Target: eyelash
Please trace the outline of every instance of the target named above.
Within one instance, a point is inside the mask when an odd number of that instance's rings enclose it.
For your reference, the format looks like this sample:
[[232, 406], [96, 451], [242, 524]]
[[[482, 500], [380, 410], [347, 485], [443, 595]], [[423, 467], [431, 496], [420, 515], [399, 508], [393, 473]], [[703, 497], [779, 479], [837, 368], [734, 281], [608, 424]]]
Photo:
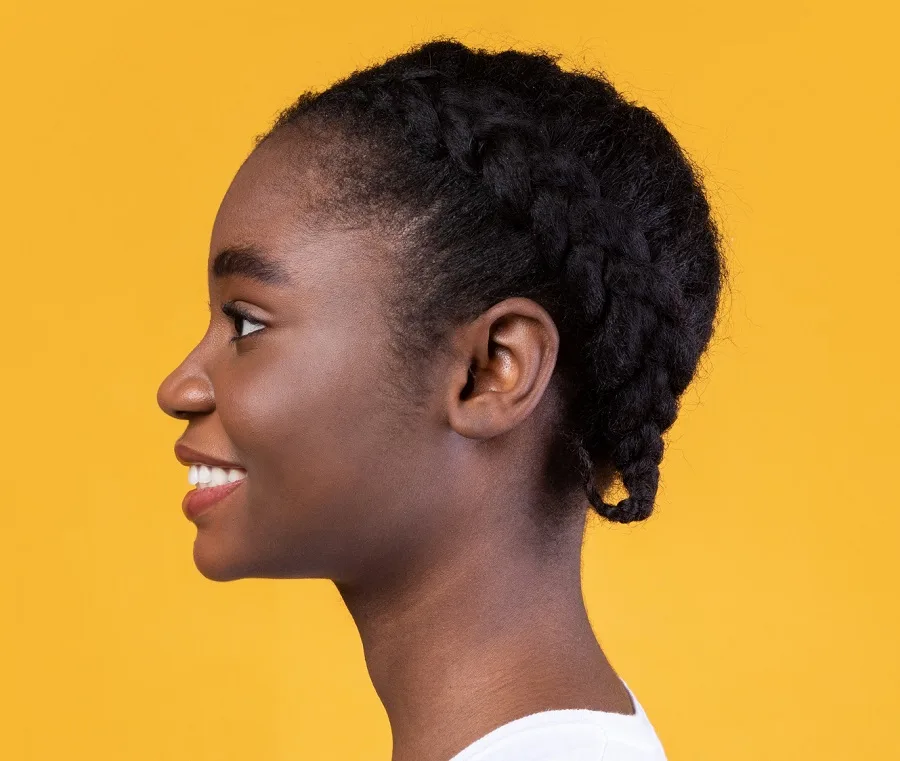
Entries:
[[221, 311], [235, 323], [234, 327], [238, 335], [232, 336], [229, 340], [233, 343], [258, 333], [265, 329], [265, 326], [246, 335], [240, 335], [240, 330], [236, 322], [238, 318], [259, 325], [264, 325], [259, 320], [255, 319], [250, 315], [238, 307], [232, 302], [226, 302], [221, 306]]

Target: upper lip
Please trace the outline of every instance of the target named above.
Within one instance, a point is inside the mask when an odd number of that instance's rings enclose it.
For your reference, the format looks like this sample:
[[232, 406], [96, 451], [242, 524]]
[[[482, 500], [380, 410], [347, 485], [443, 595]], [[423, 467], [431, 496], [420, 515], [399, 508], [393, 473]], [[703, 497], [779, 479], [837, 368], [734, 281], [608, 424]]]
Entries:
[[181, 464], [188, 466], [195, 464], [202, 464], [227, 468], [235, 468], [244, 469], [242, 465], [206, 454], [192, 448], [178, 441], [174, 448], [175, 456]]

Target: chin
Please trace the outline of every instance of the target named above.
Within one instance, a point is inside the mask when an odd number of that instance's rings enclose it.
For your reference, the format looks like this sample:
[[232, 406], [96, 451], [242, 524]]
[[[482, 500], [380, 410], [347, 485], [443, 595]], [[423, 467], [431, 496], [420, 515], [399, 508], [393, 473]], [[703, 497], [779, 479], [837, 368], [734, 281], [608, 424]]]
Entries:
[[196, 568], [204, 577], [212, 581], [232, 581], [250, 576], [252, 572], [236, 559], [223, 552], [220, 547], [214, 549], [207, 546], [198, 538], [193, 545], [193, 557]]

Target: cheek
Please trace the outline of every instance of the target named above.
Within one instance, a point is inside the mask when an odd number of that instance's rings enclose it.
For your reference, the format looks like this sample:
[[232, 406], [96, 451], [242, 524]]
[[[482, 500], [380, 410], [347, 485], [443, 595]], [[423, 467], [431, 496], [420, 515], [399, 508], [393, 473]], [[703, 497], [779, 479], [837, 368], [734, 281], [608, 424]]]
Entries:
[[247, 467], [259, 508], [269, 511], [289, 510], [301, 505], [326, 505], [340, 499], [339, 490], [354, 480], [353, 474], [379, 424], [375, 416], [378, 405], [372, 379], [364, 374], [376, 371], [370, 362], [361, 362], [355, 352], [337, 352], [334, 347], [342, 345], [336, 336], [330, 341], [323, 341], [324, 350], [299, 350], [300, 342], [283, 341], [232, 359], [227, 378], [216, 393], [218, 413], [236, 454]]
[[[221, 367], [216, 392], [217, 415], [234, 451], [249, 472], [245, 502], [235, 511], [228, 541], [234, 541], [234, 554], [246, 558], [243, 569], [272, 576], [349, 578], [375, 558], [386, 556], [420, 536], [442, 511], [434, 511], [422, 483], [431, 484], [428, 465], [433, 459], [428, 449], [403, 423], [393, 395], [378, 382], [383, 371], [377, 360], [377, 348], [325, 340], [318, 355], [286, 345], [231, 358], [227, 367]], [[333, 347], [350, 347], [339, 354]]]
[[356, 573], [369, 557], [396, 545], [392, 535], [398, 520], [390, 514], [403, 508], [396, 502], [397, 444], [388, 407], [380, 397], [375, 377], [379, 368], [371, 361], [361, 361], [359, 351], [339, 355], [319, 355], [330, 361], [309, 362], [306, 356], [279, 355], [277, 360], [265, 361], [261, 351], [252, 362], [232, 365], [227, 384], [217, 396], [217, 407], [222, 426], [236, 454], [248, 469], [246, 500], [234, 517], [234, 553], [247, 559], [245, 568], [273, 577], [303, 577], [342, 578]]

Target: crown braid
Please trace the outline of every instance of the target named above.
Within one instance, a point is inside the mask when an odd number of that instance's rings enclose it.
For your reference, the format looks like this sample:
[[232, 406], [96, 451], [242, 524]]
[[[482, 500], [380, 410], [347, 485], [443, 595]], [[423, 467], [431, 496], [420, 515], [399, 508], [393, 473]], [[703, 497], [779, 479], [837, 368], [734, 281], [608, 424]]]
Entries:
[[[695, 171], [664, 126], [649, 110], [627, 103], [603, 77], [563, 72], [549, 56], [516, 52], [473, 52], [458, 42], [432, 42], [372, 69], [356, 72], [320, 94], [304, 95], [280, 116], [273, 129], [313, 115], [361, 140], [370, 138], [383, 159], [345, 204], [354, 206], [386, 196], [427, 222], [424, 237], [432, 250], [450, 252], [408, 274], [418, 285], [418, 315], [430, 314], [442, 324], [510, 295], [532, 296], [547, 308], [561, 331], [559, 371], [570, 394], [565, 436], [590, 505], [608, 520], [626, 523], [647, 518], [654, 508], [664, 447], [662, 435], [676, 420], [679, 397], [690, 381], [711, 334], [722, 274], [717, 232]], [[596, 487], [595, 468], [599, 461], [612, 463], [629, 495], [616, 504], [606, 503]], [[430, 290], [424, 283], [429, 277], [442, 286]]]

